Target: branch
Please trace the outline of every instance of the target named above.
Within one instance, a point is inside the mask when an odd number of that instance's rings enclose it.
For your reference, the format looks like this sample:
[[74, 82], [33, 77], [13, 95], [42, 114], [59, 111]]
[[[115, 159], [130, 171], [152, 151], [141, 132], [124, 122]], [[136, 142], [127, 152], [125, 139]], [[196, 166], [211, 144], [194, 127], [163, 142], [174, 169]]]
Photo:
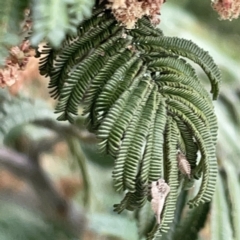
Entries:
[[34, 124], [47, 128], [56, 132], [64, 137], [67, 135], [69, 136], [69, 135], [73, 136], [86, 143], [98, 143], [98, 141], [95, 135], [84, 129], [80, 129], [74, 125], [70, 125], [62, 124], [58, 122], [54, 121], [50, 119], [44, 119], [42, 120], [37, 120], [33, 122]]
[[57, 192], [48, 176], [44, 172], [36, 162], [25, 155], [16, 152], [7, 148], [2, 147], [4, 148], [0, 148], [0, 166], [2, 166], [10, 171], [20, 178], [24, 179], [31, 184], [37, 195], [39, 201], [44, 208], [44, 212], [46, 216], [52, 219], [59, 220], [63, 221], [65, 225], [66, 225], [70, 228], [72, 232], [79, 236], [85, 226], [85, 217], [81, 211], [73, 206], [73, 204], [67, 201]]

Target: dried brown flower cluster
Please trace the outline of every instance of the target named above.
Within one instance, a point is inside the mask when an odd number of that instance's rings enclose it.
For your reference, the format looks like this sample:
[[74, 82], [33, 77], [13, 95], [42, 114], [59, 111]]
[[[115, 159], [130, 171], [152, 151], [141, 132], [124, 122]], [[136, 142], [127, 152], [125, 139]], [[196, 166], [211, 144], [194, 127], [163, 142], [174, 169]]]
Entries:
[[109, 0], [109, 5], [108, 3], [107, 8], [111, 9], [113, 14], [118, 22], [122, 23], [127, 29], [131, 29], [134, 28], [136, 21], [141, 18], [144, 16], [149, 16], [153, 24], [158, 24], [160, 21], [159, 17], [160, 13], [160, 9], [165, 0], [140, 0], [142, 1], [136, 0]]
[[238, 18], [240, 14], [240, 0], [214, 0], [212, 3], [213, 9], [217, 11], [219, 13], [220, 17], [220, 19], [226, 20], [230, 20]]
[[20, 71], [24, 70], [28, 62], [29, 57], [32, 55], [29, 41], [27, 40], [22, 42], [20, 46], [16, 46], [12, 47], [9, 51], [9, 55], [5, 61], [5, 65], [3, 69], [0, 69], [0, 87], [12, 86], [18, 79], [19, 77], [19, 71]]
[[190, 180], [191, 168], [191, 167], [185, 155], [179, 151], [177, 154], [178, 167], [180, 171], [183, 175], [186, 175]]
[[161, 222], [160, 215], [161, 217], [161, 212], [162, 212], [165, 201], [166, 198], [170, 191], [170, 188], [167, 183], [166, 184], [164, 179], [160, 179], [157, 181], [153, 181], [151, 184], [151, 198], [152, 196], [151, 205], [152, 209], [156, 217], [157, 223], [160, 224]]

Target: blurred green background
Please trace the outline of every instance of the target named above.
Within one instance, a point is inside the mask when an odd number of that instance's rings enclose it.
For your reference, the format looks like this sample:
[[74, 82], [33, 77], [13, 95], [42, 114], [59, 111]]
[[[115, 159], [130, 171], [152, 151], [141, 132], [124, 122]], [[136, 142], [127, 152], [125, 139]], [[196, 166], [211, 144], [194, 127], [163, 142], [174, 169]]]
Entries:
[[[122, 195], [116, 193], [112, 186], [111, 175], [113, 160], [109, 157], [98, 152], [95, 137], [84, 128], [84, 119], [79, 118], [75, 125], [71, 126], [67, 123], [57, 123], [53, 112], [54, 102], [49, 97], [47, 87], [48, 80], [38, 75], [37, 70], [37, 61], [33, 59], [29, 67], [25, 72], [21, 81], [10, 89], [14, 96], [10, 95], [6, 90], [0, 90], [0, 142], [4, 145], [23, 154], [22, 162], [10, 163], [0, 162], [0, 240], [51, 240], [80, 239], [89, 240], [93, 239], [106, 240], [138, 240], [137, 226], [134, 220], [134, 215], [128, 212], [124, 212], [120, 215], [113, 212], [113, 204], [120, 202]], [[239, 161], [240, 151], [240, 54], [240, 20], [226, 21], [220, 21], [217, 14], [212, 10], [210, 1], [176, 0], [169, 0], [162, 6], [160, 27], [167, 36], [176, 36], [192, 40], [210, 53], [221, 69], [223, 78], [219, 100], [215, 104], [219, 125], [219, 137], [217, 151], [220, 174], [220, 179], [211, 210], [211, 215], [199, 236], [201, 240], [216, 239], [240, 239], [240, 233], [236, 226], [240, 221], [240, 208], [237, 201], [240, 196], [239, 173], [240, 165]], [[31, 176], [31, 170], [24, 166], [31, 166], [34, 170]], [[56, 203], [56, 208], [52, 210], [51, 205]], [[204, 79], [204, 75], [199, 69], [199, 74]], [[2, 147], [2, 154], [6, 153]]]

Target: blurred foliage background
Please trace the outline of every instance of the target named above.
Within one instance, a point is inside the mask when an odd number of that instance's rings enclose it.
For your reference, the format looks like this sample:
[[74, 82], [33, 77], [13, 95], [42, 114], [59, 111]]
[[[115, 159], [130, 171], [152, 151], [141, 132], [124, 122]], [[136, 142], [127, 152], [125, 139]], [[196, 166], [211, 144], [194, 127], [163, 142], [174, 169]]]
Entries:
[[[113, 213], [113, 204], [120, 202], [122, 196], [114, 192], [111, 180], [111, 174], [113, 163], [111, 158], [98, 152], [95, 137], [84, 128], [84, 120], [80, 117], [74, 126], [64, 123], [55, 122], [56, 117], [53, 113], [54, 102], [49, 97], [47, 88], [48, 80], [38, 75], [38, 59], [32, 58], [18, 82], [9, 89], [0, 90], [0, 157], [0, 239], [4, 240], [79, 239], [89, 240], [93, 239], [106, 240], [138, 240], [137, 227], [134, 220], [134, 215], [125, 212], [120, 215]], [[219, 21], [217, 14], [212, 9], [209, 1], [183, 0], [185, 1], [168, 0], [162, 9], [160, 27], [166, 35], [190, 39], [209, 52], [220, 67], [223, 75], [223, 79], [220, 97], [215, 103], [219, 126], [219, 136], [217, 150], [219, 165], [219, 181], [207, 221], [197, 238], [203, 240], [240, 239], [240, 206], [238, 202], [240, 195], [239, 173], [240, 169], [239, 157], [240, 153], [240, 46], [240, 20], [228, 21]], [[70, 28], [64, 28], [64, 21], [58, 29], [53, 26], [59, 41], [78, 22], [73, 22]], [[51, 42], [56, 40], [49, 27], [44, 33]], [[38, 42], [44, 36], [34, 35], [33, 41]], [[187, 222], [186, 227], [188, 233], [192, 222]], [[81, 21], [83, 16], [78, 15], [75, 19]], [[88, 16], [90, 12], [86, 11], [84, 16]], [[53, 23], [59, 23], [57, 17]], [[176, 236], [170, 239], [181, 239]], [[1, 42], [1, 50], [5, 42]], [[38, 28], [45, 28], [44, 24]], [[55, 42], [56, 46], [60, 43]]]

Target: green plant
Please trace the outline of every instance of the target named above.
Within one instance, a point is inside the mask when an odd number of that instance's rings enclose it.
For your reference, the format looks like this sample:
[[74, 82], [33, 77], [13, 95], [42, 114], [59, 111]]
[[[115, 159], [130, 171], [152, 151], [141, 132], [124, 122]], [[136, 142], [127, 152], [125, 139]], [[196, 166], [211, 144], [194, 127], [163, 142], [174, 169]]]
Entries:
[[[83, 113], [86, 117], [89, 130], [95, 132], [100, 141], [100, 146], [102, 150], [110, 154], [115, 160], [113, 174], [114, 184], [117, 191], [127, 190], [128, 192], [122, 202], [114, 207], [119, 213], [125, 209], [132, 210], [143, 207], [147, 200], [148, 194], [145, 186], [163, 177], [171, 189], [164, 208], [159, 233], [167, 231], [174, 217], [178, 193], [182, 188], [179, 179], [179, 171], [176, 157], [178, 149], [185, 154], [191, 166], [191, 180], [185, 178], [185, 182], [191, 181], [195, 178], [199, 178], [202, 172], [202, 184], [198, 193], [189, 203], [193, 207], [210, 200], [213, 194], [217, 175], [217, 163], [215, 153], [217, 130], [217, 125], [211, 100], [192, 67], [184, 58], [188, 58], [201, 66], [209, 78], [212, 88], [213, 99], [217, 98], [219, 88], [220, 72], [210, 56], [191, 41], [163, 36], [161, 31], [152, 27], [150, 22], [145, 18], [138, 20], [135, 29], [127, 30], [118, 24], [109, 11], [104, 11], [102, 7], [97, 7], [91, 18], [83, 22], [78, 28], [77, 36], [68, 36], [60, 49], [54, 50], [48, 44], [44, 48], [40, 62], [40, 74], [50, 76], [50, 85], [52, 97], [59, 99], [55, 112], [60, 114], [57, 120], [68, 120], [74, 124], [74, 115], [78, 115], [78, 106], [81, 101], [85, 104]], [[201, 151], [201, 161], [197, 163], [197, 150]], [[152, 232], [150, 238], [156, 233]]]

